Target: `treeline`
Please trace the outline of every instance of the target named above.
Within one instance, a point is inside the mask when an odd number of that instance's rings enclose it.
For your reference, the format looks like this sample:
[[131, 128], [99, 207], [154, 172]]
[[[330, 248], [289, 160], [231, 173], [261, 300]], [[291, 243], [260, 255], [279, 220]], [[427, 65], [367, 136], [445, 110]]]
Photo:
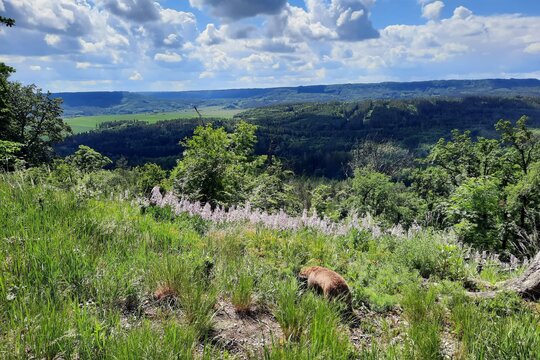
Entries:
[[[347, 164], [351, 161], [350, 150], [360, 141], [367, 139], [378, 141], [393, 141], [420, 156], [427, 154], [426, 148], [442, 137], [448, 137], [452, 129], [469, 130], [473, 136], [496, 137], [494, 125], [500, 118], [516, 119], [523, 115], [529, 116], [531, 127], [540, 126], [540, 98], [468, 97], [460, 99], [381, 100], [343, 103], [339, 102], [327, 103], [284, 105], [249, 110], [236, 116], [258, 126], [256, 150], [257, 154], [275, 155], [283, 159], [284, 165], [299, 175], [320, 176], [331, 178], [345, 178], [348, 170]], [[149, 125], [137, 124], [130, 126], [123, 124], [106, 124], [106, 131], [91, 132], [70, 137], [56, 148], [63, 156], [72, 153], [82, 144], [88, 145], [114, 160], [126, 158], [129, 164], [136, 165], [151, 161], [169, 169], [175, 165], [175, 159], [181, 155], [183, 149], [177, 145], [179, 141], [191, 134], [199, 122], [185, 119]], [[219, 126], [232, 127], [232, 122], [222, 120], [205, 120]]]

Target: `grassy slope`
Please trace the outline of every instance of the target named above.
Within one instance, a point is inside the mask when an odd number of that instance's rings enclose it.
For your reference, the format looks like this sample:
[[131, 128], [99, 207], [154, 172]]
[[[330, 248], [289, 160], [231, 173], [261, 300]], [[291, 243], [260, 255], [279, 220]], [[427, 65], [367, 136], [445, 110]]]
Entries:
[[[210, 340], [216, 336], [214, 312], [216, 304], [231, 303], [237, 308], [255, 307], [269, 311], [287, 336], [283, 341], [276, 335], [274, 343], [263, 350], [266, 359], [329, 359], [370, 358], [438, 359], [448, 352], [457, 358], [539, 359], [540, 350], [540, 317], [517, 298], [510, 295], [475, 304], [464, 297], [460, 277], [476, 270], [465, 263], [458, 248], [439, 235], [426, 232], [409, 239], [397, 239], [389, 236], [373, 240], [367, 232], [332, 238], [313, 232], [277, 232], [246, 225], [213, 227], [199, 220], [186, 217], [171, 219], [166, 211], [151, 209], [144, 214], [129, 202], [89, 199], [77, 194], [23, 184], [19, 181], [4, 178], [0, 183], [0, 352], [0, 358], [179, 359], [228, 357], [227, 351]], [[350, 283], [356, 308], [361, 310], [360, 328], [349, 330], [340, 320], [334, 307], [312, 294], [299, 296], [294, 274], [305, 264], [322, 264], [341, 272]], [[486, 266], [480, 276], [496, 281], [504, 277], [497, 266]], [[176, 295], [171, 301], [158, 303], [151, 297], [156, 289], [166, 290]], [[207, 260], [216, 264], [209, 277], [204, 270]], [[423, 282], [420, 274], [432, 277]], [[238, 319], [240, 326], [247, 320]]]
[[[74, 133], [76, 134], [96, 129], [98, 124], [109, 121], [134, 120], [144, 121], [148, 123], [154, 123], [165, 120], [186, 119], [198, 118], [196, 113], [193, 109], [176, 112], [156, 113], [126, 114], [120, 115], [110, 115], [84, 116], [64, 119], [71, 126]], [[199, 110], [205, 118], [230, 118], [244, 110], [225, 109], [218, 107], [207, 107], [199, 109]]]

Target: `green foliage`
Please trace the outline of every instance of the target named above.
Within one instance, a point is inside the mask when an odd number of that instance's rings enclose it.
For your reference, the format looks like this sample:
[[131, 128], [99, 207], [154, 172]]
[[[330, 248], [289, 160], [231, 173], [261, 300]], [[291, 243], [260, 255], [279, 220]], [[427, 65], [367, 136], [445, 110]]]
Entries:
[[531, 164], [540, 159], [540, 148], [538, 136], [537, 136], [526, 126], [529, 119], [527, 116], [523, 116], [517, 120], [515, 127], [509, 120], [500, 120], [496, 125], [496, 130], [500, 133], [502, 142], [510, 146], [511, 150], [510, 155], [512, 163], [518, 165], [521, 170], [526, 174], [528, 171]]
[[339, 309], [336, 305], [317, 298], [311, 293], [298, 297], [298, 290], [294, 282], [288, 282], [281, 285], [278, 296], [276, 309], [274, 313], [280, 325], [287, 342], [283, 345], [275, 343], [269, 348], [265, 348], [264, 359], [307, 359], [316, 358], [347, 359], [353, 356], [353, 350], [345, 331], [346, 331], [340, 323], [341, 319]]
[[[273, 343], [251, 356], [273, 359], [423, 358], [438, 357], [443, 333], [454, 334], [463, 345], [457, 354], [467, 358], [533, 358], [538, 352], [539, 318], [517, 296], [506, 294], [475, 304], [463, 299], [462, 278], [464, 255], [457, 245], [447, 241], [447, 234], [424, 230], [408, 239], [389, 235], [375, 238], [368, 231], [332, 236], [309, 231], [288, 232], [257, 228], [247, 225], [206, 225], [205, 232], [196, 231], [200, 218], [170, 217], [170, 210], [148, 208], [144, 213], [129, 201], [113, 200], [116, 196], [81, 197], [76, 187], [62, 188], [38, 181], [34, 187], [18, 173], [3, 175], [0, 182], [0, 296], [0, 358], [100, 358], [105, 359], [149, 357], [159, 359], [228, 358], [227, 350], [213, 347], [215, 336], [220, 334], [225, 316], [216, 316], [217, 306], [230, 301], [242, 305], [257, 302], [257, 308], [270, 309], [285, 336], [282, 340], [273, 332]], [[310, 291], [302, 291], [293, 277], [304, 264], [319, 264], [338, 270], [350, 284], [356, 311], [361, 315], [361, 329], [347, 330], [347, 321], [341, 317], [339, 306]], [[167, 300], [157, 301], [153, 294], [164, 289], [170, 290]], [[56, 170], [34, 169], [36, 179]], [[255, 318], [266, 315], [263, 311], [252, 314]], [[115, 170], [96, 173], [122, 174]], [[358, 341], [357, 331], [367, 334]], [[362, 303], [377, 312], [362, 309]], [[451, 313], [451, 319], [444, 319], [444, 313]], [[503, 270], [496, 262], [491, 267]], [[71, 165], [62, 163], [56, 169]], [[419, 273], [427, 276], [422, 282]]]
[[4, 140], [22, 143], [22, 155], [25, 161], [33, 165], [48, 161], [52, 155], [52, 145], [63, 140], [71, 131], [61, 117], [62, 113], [61, 100], [52, 98], [50, 93], [45, 94], [34, 85], [25, 86], [15, 82], [5, 82], [5, 88], [5, 107], [6, 111], [2, 111], [2, 123], [6, 124], [5, 134], [0, 134]]
[[160, 167], [158, 164], [148, 163], [144, 165], [136, 168], [135, 171], [137, 174], [137, 187], [140, 193], [147, 195], [149, 194], [153, 187], [162, 185], [167, 176], [167, 172]]
[[500, 164], [500, 157], [501, 153], [499, 143], [495, 140], [491, 140], [480, 138], [475, 143], [472, 139], [470, 130], [461, 133], [457, 130], [452, 130], [452, 140], [440, 139], [436, 145], [434, 146], [426, 160], [430, 164], [440, 167], [446, 171], [454, 185], [458, 186], [463, 180], [471, 177], [488, 176], [494, 174]]
[[[415, 155], [424, 155], [439, 138], [448, 136], [452, 129], [470, 130], [473, 135], [480, 134], [485, 137], [497, 137], [493, 124], [501, 118], [516, 119], [525, 114], [531, 117], [529, 125], [534, 128], [539, 126], [540, 104], [538, 98], [516, 97], [457, 97], [463, 95], [458, 95], [454, 98], [428, 98], [393, 100], [372, 100], [358, 101], [358, 95], [350, 99], [350, 103], [337, 102], [323, 103], [299, 103], [259, 108], [251, 102], [245, 106], [256, 108], [237, 115], [234, 121], [212, 119], [213, 125], [222, 124], [226, 126], [242, 118], [258, 126], [257, 135], [259, 140], [255, 148], [255, 154], [267, 154], [283, 159], [285, 167], [301, 175], [342, 179], [350, 173], [348, 164], [352, 161], [351, 151], [360, 140], [369, 139], [373, 142], [388, 142], [407, 149]], [[171, 169], [182, 150], [177, 147], [178, 140], [190, 135], [197, 124], [192, 117], [188, 120], [170, 121], [152, 125], [138, 125], [119, 129], [79, 134], [56, 148], [64, 155], [73, 153], [79, 144], [89, 145], [115, 160], [122, 155], [127, 156], [130, 164], [139, 165], [149, 161], [157, 163], [167, 169]], [[75, 118], [68, 121], [75, 129], [88, 123], [88, 129], [95, 127], [93, 119]], [[287, 97], [287, 103], [292, 102], [291, 97], [302, 95], [295, 92]], [[134, 119], [129, 115], [118, 115], [117, 119]], [[343, 94], [351, 89], [347, 87], [335, 93]], [[151, 115], [141, 115], [140, 120], [150, 119]], [[137, 104], [141, 103], [140, 97], [132, 101]], [[367, 96], [362, 89], [361, 97]], [[125, 148], [132, 149], [127, 155]], [[441, 88], [437, 87], [438, 95]]]
[[501, 194], [497, 180], [483, 177], [481, 178], [470, 178], [464, 181], [454, 192], [450, 200], [449, 211], [450, 217], [456, 224], [454, 227], [458, 235], [467, 243], [483, 249], [495, 249], [500, 246], [499, 233], [502, 220], [502, 211], [500, 203]]
[[22, 148], [22, 144], [9, 141], [0, 140], [0, 168], [4, 171], [9, 171], [22, 166], [23, 160], [19, 158], [19, 154]]
[[281, 210], [286, 210], [290, 213], [297, 213], [302, 209], [298, 199], [293, 192], [293, 187], [290, 183], [293, 173], [290, 171], [283, 169], [281, 162], [277, 158], [272, 158], [270, 164], [257, 176], [251, 178], [251, 182], [248, 186], [249, 191], [248, 200], [253, 207], [273, 212]]
[[66, 158], [66, 161], [70, 163], [77, 168], [80, 172], [87, 173], [99, 170], [112, 163], [110, 159], [91, 148], [87, 146], [81, 145], [76, 152], [72, 155]]
[[298, 288], [296, 283], [293, 279], [289, 281], [282, 283], [278, 290], [277, 298], [276, 300], [277, 304], [274, 311], [274, 315], [279, 323], [285, 339], [289, 340], [298, 341], [307, 327], [309, 312], [306, 312], [306, 308], [299, 305], [298, 302], [302, 299], [298, 299]]
[[377, 142], [368, 140], [364, 140], [353, 148], [351, 152], [352, 159], [350, 165], [353, 171], [359, 168], [369, 168], [392, 177], [396, 177], [404, 169], [412, 166], [413, 158], [409, 150], [394, 143], [390, 142]]
[[11, 27], [15, 25], [15, 20], [10, 18], [5, 18], [7, 17], [0, 16], [0, 24], [3, 24], [7, 26], [7, 27]]
[[466, 272], [464, 259], [464, 252], [460, 245], [446, 238], [446, 236], [425, 232], [421, 232], [398, 243], [395, 249], [396, 261], [401, 262], [411, 269], [416, 269], [422, 277], [427, 278], [431, 276], [435, 276], [442, 279], [459, 280], [464, 280]]
[[[129, 114], [116, 114], [112, 113], [108, 115], [80, 116], [72, 117], [72, 112], [68, 104], [65, 105], [68, 116], [65, 121], [73, 130], [74, 135], [92, 131], [121, 130], [125, 130], [132, 126], [148, 124], [154, 124], [172, 120], [181, 121], [191, 124], [191, 130], [193, 130], [196, 118], [198, 117], [195, 111], [188, 105], [188, 109], [180, 111], [176, 111], [178, 104], [171, 104], [171, 112], [155, 112], [154, 109], [142, 108], [132, 109]], [[203, 114], [203, 118], [212, 120], [219, 119], [229, 119], [242, 111], [240, 110], [231, 110], [216, 106], [200, 107], [199, 111]], [[134, 101], [137, 106], [149, 106], [141, 103], [139, 96], [135, 99], [127, 101]], [[100, 106], [95, 109], [100, 110], [107, 109], [104, 106]], [[126, 111], [126, 104], [123, 104], [123, 111]], [[160, 105], [160, 109], [166, 109], [166, 108]]]
[[256, 127], [244, 122], [238, 122], [234, 133], [227, 133], [224, 128], [215, 128], [211, 125], [196, 128], [193, 137], [181, 142], [185, 149], [182, 159], [178, 161], [176, 168], [172, 171], [171, 176], [174, 181], [174, 190], [192, 200], [208, 202], [214, 205], [230, 205], [244, 202], [250, 180], [264, 161], [264, 157], [254, 157], [253, 152], [253, 147], [256, 141], [255, 133]]
[[351, 184], [351, 189], [350, 198], [346, 201], [350, 209], [361, 214], [369, 214], [384, 219], [390, 224], [399, 224], [410, 225], [421, 213], [422, 204], [419, 198], [408, 191], [404, 184], [393, 182], [389, 176], [375, 171], [369, 168], [356, 169]]
[[[519, 224], [522, 234], [532, 234], [537, 233], [540, 222], [540, 162], [536, 162], [529, 166], [528, 172], [514, 185], [509, 185], [506, 189], [508, 200], [508, 210], [512, 218], [516, 219]], [[522, 244], [518, 243], [514, 244], [518, 251], [521, 251], [532, 256], [536, 253], [540, 244], [527, 242]]]

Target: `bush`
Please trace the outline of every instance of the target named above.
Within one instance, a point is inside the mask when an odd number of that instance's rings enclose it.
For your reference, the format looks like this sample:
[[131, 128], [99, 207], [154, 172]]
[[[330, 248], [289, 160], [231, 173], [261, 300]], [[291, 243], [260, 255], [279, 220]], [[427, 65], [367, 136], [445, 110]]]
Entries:
[[401, 262], [411, 269], [418, 270], [421, 276], [425, 278], [432, 276], [436, 276], [442, 279], [459, 280], [463, 279], [466, 273], [464, 257], [464, 253], [460, 245], [447, 239], [451, 239], [450, 235], [441, 235], [428, 231], [422, 231], [409, 238], [398, 241], [395, 251], [396, 261]]

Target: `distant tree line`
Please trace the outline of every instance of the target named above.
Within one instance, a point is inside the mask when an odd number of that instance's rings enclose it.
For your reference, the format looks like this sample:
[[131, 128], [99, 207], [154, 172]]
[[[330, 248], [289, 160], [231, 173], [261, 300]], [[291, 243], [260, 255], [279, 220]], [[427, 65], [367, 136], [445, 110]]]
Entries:
[[[255, 146], [255, 153], [259, 155], [274, 155], [282, 159], [284, 166], [301, 175], [334, 178], [344, 178], [349, 170], [348, 164], [352, 159], [351, 150], [357, 143], [367, 139], [377, 142], [394, 142], [417, 156], [425, 156], [430, 146], [442, 137], [448, 137], [452, 129], [471, 130], [471, 136], [498, 137], [493, 124], [501, 118], [516, 119], [523, 115], [529, 115], [531, 127], [540, 125], [540, 98], [473, 97], [460, 99], [432, 99], [368, 101], [349, 103], [339, 103], [282, 105], [251, 110], [237, 115], [235, 120], [242, 119], [257, 126], [258, 141]], [[182, 147], [176, 146], [180, 140], [193, 134], [198, 121], [184, 119], [148, 125], [144, 124], [108, 123], [98, 131], [72, 136], [56, 148], [61, 155], [71, 154], [82, 144], [89, 145], [114, 160], [125, 157], [132, 167], [150, 161], [169, 169], [175, 166], [175, 160], [182, 152]], [[230, 129], [234, 128], [234, 121], [220, 119], [206, 121]]]

